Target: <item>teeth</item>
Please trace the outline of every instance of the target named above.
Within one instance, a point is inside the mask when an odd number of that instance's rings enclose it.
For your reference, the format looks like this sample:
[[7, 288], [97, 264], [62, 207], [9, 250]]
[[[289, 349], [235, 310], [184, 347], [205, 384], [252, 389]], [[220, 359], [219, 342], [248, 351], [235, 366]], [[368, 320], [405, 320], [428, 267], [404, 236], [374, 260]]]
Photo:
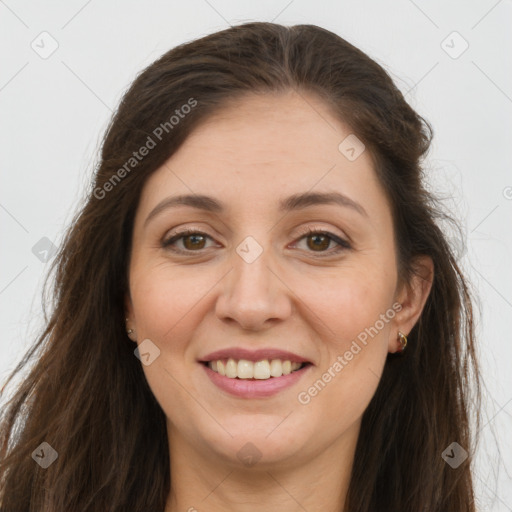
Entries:
[[231, 358], [227, 361], [225, 370], [226, 372], [226, 377], [232, 378], [236, 378], [237, 376], [237, 364], [234, 359]]
[[280, 360], [272, 360], [270, 364], [270, 375], [273, 377], [278, 377], [282, 375], [282, 364]]
[[238, 360], [237, 371], [237, 376], [242, 379], [250, 379], [254, 377], [254, 366], [252, 362], [247, 360]]
[[254, 378], [263, 380], [264, 379], [269, 379], [271, 374], [270, 373], [270, 365], [268, 360], [264, 360], [256, 362], [253, 364], [254, 368]]
[[294, 371], [298, 370], [303, 364], [296, 362], [292, 362], [288, 360], [283, 361], [278, 359], [269, 360], [267, 359], [255, 362], [242, 359], [237, 361], [230, 357], [227, 361], [225, 360], [210, 361], [208, 364], [209, 368], [223, 376], [231, 378], [248, 379], [254, 379], [265, 380], [274, 377], [279, 377], [283, 375], [287, 375]]

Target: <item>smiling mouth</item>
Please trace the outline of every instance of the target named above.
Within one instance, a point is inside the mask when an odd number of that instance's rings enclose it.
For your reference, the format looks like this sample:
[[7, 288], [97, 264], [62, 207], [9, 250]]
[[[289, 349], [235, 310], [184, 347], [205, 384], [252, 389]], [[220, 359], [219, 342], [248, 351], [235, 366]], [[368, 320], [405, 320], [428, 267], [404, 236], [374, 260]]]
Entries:
[[266, 380], [280, 377], [293, 373], [311, 365], [311, 363], [290, 362], [290, 360], [272, 359], [273, 360], [265, 359], [255, 362], [244, 359], [237, 360], [232, 358], [210, 361], [204, 361], [201, 363], [208, 367], [213, 371], [223, 376], [231, 379], [252, 380]]

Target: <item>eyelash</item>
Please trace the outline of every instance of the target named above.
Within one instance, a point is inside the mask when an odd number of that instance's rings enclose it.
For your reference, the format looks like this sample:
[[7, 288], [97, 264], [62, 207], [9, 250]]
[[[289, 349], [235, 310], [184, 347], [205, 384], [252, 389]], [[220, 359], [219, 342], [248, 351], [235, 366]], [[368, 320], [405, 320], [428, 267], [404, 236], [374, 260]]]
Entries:
[[[346, 250], [350, 250], [352, 248], [349, 242], [327, 231], [321, 230], [316, 230], [308, 227], [307, 229], [303, 231], [297, 241], [299, 241], [313, 235], [325, 235], [339, 245], [333, 250], [329, 251], [325, 251], [322, 253], [316, 253], [315, 256], [320, 258], [325, 257], [332, 256]], [[162, 242], [162, 248], [167, 249], [179, 254], [183, 254], [200, 253], [201, 250], [195, 251], [171, 248], [172, 244], [181, 239], [191, 235], [199, 235], [212, 239], [209, 235], [200, 231], [192, 229], [187, 229], [175, 234], [170, 238]], [[307, 251], [311, 253], [315, 251]]]

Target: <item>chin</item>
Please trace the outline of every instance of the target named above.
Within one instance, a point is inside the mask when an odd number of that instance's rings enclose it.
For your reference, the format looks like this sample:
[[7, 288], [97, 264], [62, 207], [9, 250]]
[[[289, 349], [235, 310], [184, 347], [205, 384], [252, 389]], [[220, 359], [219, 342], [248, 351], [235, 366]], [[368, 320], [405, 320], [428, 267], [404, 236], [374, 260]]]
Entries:
[[286, 415], [277, 417], [274, 415], [246, 414], [230, 422], [224, 422], [223, 424], [232, 437], [223, 430], [217, 430], [213, 440], [210, 436], [205, 441], [217, 455], [230, 465], [252, 468], [256, 466], [260, 469], [268, 469], [295, 464], [304, 456], [304, 448], [310, 441], [307, 437], [306, 429], [302, 429], [297, 425], [284, 425], [288, 420], [283, 421]]

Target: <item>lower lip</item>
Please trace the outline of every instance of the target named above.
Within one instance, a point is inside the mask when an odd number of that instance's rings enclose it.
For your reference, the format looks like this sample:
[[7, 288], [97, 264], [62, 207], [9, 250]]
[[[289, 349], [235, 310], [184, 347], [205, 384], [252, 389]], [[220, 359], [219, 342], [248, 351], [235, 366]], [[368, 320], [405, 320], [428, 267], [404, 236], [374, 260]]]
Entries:
[[280, 377], [273, 377], [263, 380], [255, 380], [232, 378], [223, 376], [209, 368], [207, 365], [202, 364], [208, 376], [215, 385], [222, 390], [234, 396], [245, 398], [262, 398], [272, 396], [285, 389], [289, 388], [299, 381], [304, 374], [309, 370], [312, 365], [310, 363], [301, 369]]

